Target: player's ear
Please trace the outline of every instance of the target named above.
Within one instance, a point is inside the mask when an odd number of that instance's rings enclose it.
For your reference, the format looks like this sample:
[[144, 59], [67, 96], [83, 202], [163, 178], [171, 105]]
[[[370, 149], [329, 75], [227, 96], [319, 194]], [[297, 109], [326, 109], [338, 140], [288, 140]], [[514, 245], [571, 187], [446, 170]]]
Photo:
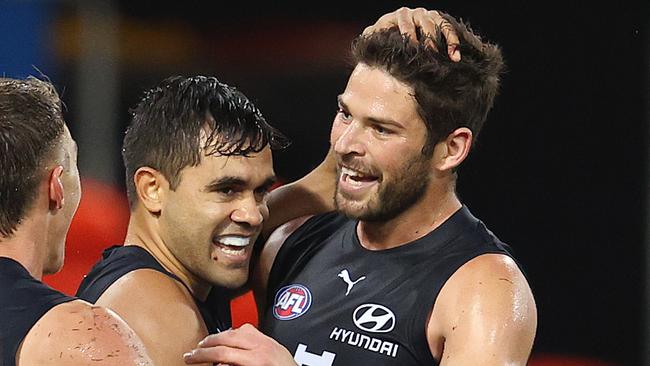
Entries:
[[465, 160], [469, 153], [473, 140], [473, 133], [468, 127], [459, 127], [447, 136], [447, 138], [436, 145], [436, 151], [433, 153], [438, 157], [435, 160], [437, 169], [443, 171], [448, 171], [457, 167]]
[[135, 173], [133, 178], [137, 197], [141, 204], [151, 213], [158, 214], [162, 209], [162, 205], [166, 190], [169, 190], [169, 184], [166, 178], [158, 170], [148, 167], [140, 167]]
[[62, 208], [64, 204], [64, 188], [61, 179], [62, 174], [64, 169], [62, 165], [57, 165], [52, 171], [49, 176], [48, 183], [48, 190], [49, 206], [51, 210], [58, 210]]

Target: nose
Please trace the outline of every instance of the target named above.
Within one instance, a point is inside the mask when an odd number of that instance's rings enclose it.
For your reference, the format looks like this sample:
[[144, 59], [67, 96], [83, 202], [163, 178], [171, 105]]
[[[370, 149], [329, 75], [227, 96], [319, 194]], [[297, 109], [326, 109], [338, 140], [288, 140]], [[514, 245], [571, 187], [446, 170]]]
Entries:
[[246, 197], [241, 199], [238, 206], [232, 211], [231, 216], [232, 221], [242, 224], [246, 224], [255, 227], [260, 226], [264, 220], [264, 212], [266, 212], [266, 204], [262, 202], [258, 202], [255, 198], [254, 194], [251, 194]]
[[362, 129], [358, 123], [354, 122], [347, 124], [339, 124], [332, 129], [332, 138], [335, 152], [340, 155], [346, 155], [350, 154], [361, 155], [363, 152], [363, 145], [360, 138], [361, 137]]

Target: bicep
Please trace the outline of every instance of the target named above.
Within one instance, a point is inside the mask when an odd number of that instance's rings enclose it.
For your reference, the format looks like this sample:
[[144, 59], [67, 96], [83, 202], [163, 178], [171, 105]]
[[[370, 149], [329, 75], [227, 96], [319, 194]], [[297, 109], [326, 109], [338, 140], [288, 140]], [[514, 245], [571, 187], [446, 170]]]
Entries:
[[530, 353], [535, 334], [537, 317], [534, 299], [525, 278], [511, 259], [502, 255], [491, 254], [475, 258], [453, 275], [440, 293], [441, 303], [438, 326], [444, 338], [444, 348], [441, 358], [441, 366], [468, 365], [525, 365]]

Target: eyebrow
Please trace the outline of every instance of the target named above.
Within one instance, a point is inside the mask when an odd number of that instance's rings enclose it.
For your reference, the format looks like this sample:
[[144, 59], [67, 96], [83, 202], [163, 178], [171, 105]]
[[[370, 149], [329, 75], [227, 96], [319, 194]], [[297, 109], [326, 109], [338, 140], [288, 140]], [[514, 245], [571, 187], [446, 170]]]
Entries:
[[[242, 187], [247, 185], [248, 182], [240, 177], [234, 176], [225, 176], [216, 179], [209, 183], [204, 189], [204, 191], [209, 192], [215, 191], [223, 187], [236, 186]], [[270, 176], [258, 187], [255, 189], [260, 188], [269, 189], [276, 183], [277, 179], [275, 176]]]
[[[366, 120], [371, 122], [374, 123], [385, 125], [391, 125], [395, 127], [403, 129], [404, 125], [394, 120], [387, 118], [382, 118], [370, 116], [365, 118]], [[337, 99], [338, 103], [342, 109], [349, 112], [349, 109], [347, 105], [342, 99], [342, 94], [337, 96]]]

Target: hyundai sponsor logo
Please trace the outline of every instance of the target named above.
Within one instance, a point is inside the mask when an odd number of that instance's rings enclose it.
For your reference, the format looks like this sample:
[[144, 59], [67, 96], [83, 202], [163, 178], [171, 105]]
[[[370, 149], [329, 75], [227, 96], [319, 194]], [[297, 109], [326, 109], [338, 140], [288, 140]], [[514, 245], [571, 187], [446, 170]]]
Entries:
[[386, 333], [392, 331], [395, 326], [395, 316], [393, 312], [385, 306], [377, 304], [362, 304], [356, 308], [353, 314], [353, 320], [355, 325], [360, 329], [368, 332], [379, 333]]

